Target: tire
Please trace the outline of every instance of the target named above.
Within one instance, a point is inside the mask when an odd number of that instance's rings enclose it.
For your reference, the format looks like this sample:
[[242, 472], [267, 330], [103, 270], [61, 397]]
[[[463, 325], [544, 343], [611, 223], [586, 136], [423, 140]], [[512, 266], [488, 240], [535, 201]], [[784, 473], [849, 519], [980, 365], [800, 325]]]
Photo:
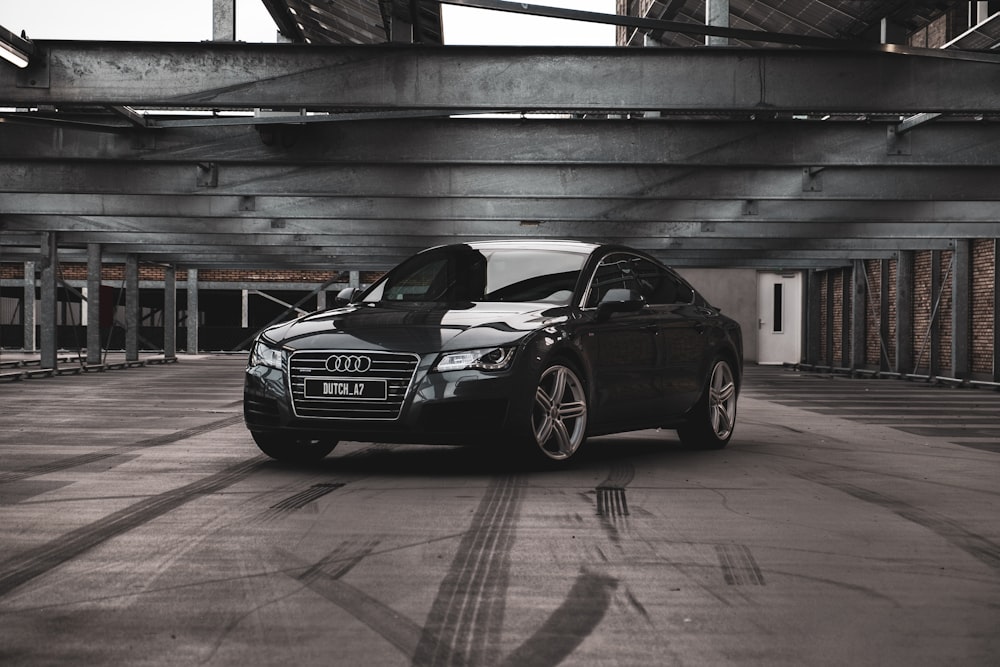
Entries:
[[312, 463], [320, 461], [330, 453], [339, 442], [335, 440], [315, 439], [300, 439], [279, 434], [252, 432], [252, 436], [259, 449], [268, 456], [279, 461], [293, 463]]
[[721, 449], [727, 446], [735, 427], [738, 388], [730, 362], [724, 359], [718, 359], [712, 366], [704, 394], [691, 412], [688, 422], [677, 430], [682, 443], [688, 446], [700, 449]]
[[577, 371], [565, 362], [557, 361], [548, 365], [539, 377], [531, 406], [529, 420], [528, 451], [532, 458], [546, 462], [565, 462], [575, 454], [586, 438], [588, 403], [585, 388]]

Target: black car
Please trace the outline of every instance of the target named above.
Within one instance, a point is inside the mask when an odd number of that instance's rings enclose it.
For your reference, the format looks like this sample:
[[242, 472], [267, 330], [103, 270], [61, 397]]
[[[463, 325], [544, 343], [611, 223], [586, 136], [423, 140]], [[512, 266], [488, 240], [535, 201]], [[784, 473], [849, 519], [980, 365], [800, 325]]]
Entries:
[[706, 302], [685, 280], [647, 254], [630, 248], [568, 241], [487, 241], [436, 247], [410, 257], [363, 292], [347, 289], [338, 296], [339, 307], [266, 328], [254, 340], [245, 377], [244, 410], [246, 424], [261, 451], [278, 460], [307, 461], [324, 458], [340, 440], [405, 443], [486, 444], [519, 449], [548, 462], [569, 460], [588, 436], [659, 427], [676, 429], [683, 443], [706, 448], [724, 448], [733, 433], [742, 366], [742, 341], [739, 325]]

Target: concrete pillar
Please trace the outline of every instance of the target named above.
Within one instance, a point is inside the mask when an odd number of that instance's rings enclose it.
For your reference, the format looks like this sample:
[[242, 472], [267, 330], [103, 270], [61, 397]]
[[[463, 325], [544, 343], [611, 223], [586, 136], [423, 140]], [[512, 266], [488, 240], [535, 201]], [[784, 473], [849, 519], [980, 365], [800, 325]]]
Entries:
[[100, 303], [102, 263], [102, 249], [100, 244], [87, 244], [87, 302], [86, 306], [87, 320], [86, 334], [87, 360], [87, 365], [99, 365], [102, 361], [101, 356]]
[[198, 293], [198, 273], [197, 269], [191, 268], [187, 270], [187, 341], [186, 352], [190, 354], [197, 354], [199, 346], [198, 335], [199, 316]]
[[126, 257], [125, 268], [125, 300], [126, 340], [125, 345], [126, 361], [137, 361], [139, 357], [138, 350], [140, 305], [139, 300], [139, 283], [138, 256], [129, 253]]
[[35, 262], [27, 261], [24, 265], [23, 303], [22, 308], [23, 342], [23, 349], [28, 352], [37, 350], [36, 329], [36, 266]]
[[954, 261], [952, 275], [952, 331], [951, 344], [952, 378], [969, 379], [971, 372], [971, 355], [970, 351], [971, 337], [970, 295], [971, 275], [971, 240], [967, 239], [954, 240]]
[[[728, 28], [730, 24], [730, 5], [729, 0], [706, 0], [706, 25], [716, 27], [721, 27]], [[729, 46], [729, 38], [707, 35], [705, 42], [707, 46]]]
[[361, 284], [360, 279], [360, 271], [349, 271], [349, 286], [353, 288], [359, 288]]
[[41, 280], [40, 337], [41, 368], [56, 369], [57, 348], [58, 344], [57, 339], [56, 319], [57, 307], [57, 281], [58, 271], [57, 236], [55, 232], [44, 233], [42, 245], [43, 261]]
[[164, 357], [168, 359], [176, 358], [177, 310], [176, 277], [176, 267], [171, 265], [164, 269], [164, 302], [163, 323]]
[[236, 37], [236, 0], [213, 0], [213, 41], [235, 41]]
[[242, 309], [241, 320], [241, 328], [249, 328], [249, 290], [243, 289], [241, 292]]
[[865, 264], [864, 260], [854, 260], [852, 276], [851, 325], [851, 349], [850, 368], [853, 370], [861, 368], [865, 365], [866, 349], [866, 309]]
[[896, 368], [899, 373], [910, 373], [914, 371], [914, 327], [913, 294], [915, 275], [915, 253], [911, 251], [901, 251], [898, 256], [897, 263], [896, 306]]

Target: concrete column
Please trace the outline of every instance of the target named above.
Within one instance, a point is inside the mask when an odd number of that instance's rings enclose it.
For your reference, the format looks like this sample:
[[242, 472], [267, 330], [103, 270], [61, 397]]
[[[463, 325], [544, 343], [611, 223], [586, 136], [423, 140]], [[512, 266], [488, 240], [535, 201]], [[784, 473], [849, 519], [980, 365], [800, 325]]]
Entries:
[[86, 336], [87, 340], [87, 365], [100, 365], [101, 359], [100, 303], [102, 263], [102, 249], [100, 244], [87, 244], [87, 302], [86, 306], [87, 320]]
[[186, 351], [190, 354], [196, 354], [199, 348], [198, 333], [199, 316], [198, 293], [198, 270], [190, 267], [187, 271], [187, 342]]
[[23, 336], [23, 349], [29, 352], [37, 349], [36, 330], [36, 266], [35, 262], [27, 261], [24, 265], [24, 280], [22, 314]]
[[971, 241], [967, 239], [954, 240], [954, 262], [952, 274], [952, 331], [951, 344], [952, 378], [969, 379], [971, 372], [971, 358], [970, 349], [971, 337], [970, 296], [971, 274]]
[[139, 298], [139, 281], [138, 258], [135, 254], [126, 255], [125, 271], [126, 343], [125, 341], [126, 361], [137, 361], [139, 357], [138, 350], [139, 316], [140, 309]]
[[353, 288], [359, 288], [361, 284], [359, 271], [349, 271], [349, 286]]
[[235, 41], [236, 37], [236, 0], [213, 0], [213, 41]]
[[316, 310], [319, 311], [327, 309], [327, 293], [325, 289], [317, 291], [317, 306]]
[[241, 320], [241, 328], [249, 328], [249, 290], [243, 289], [241, 292], [242, 309]]
[[[706, 25], [716, 27], [721, 27], [728, 28], [730, 24], [730, 5], [729, 0], [706, 0]], [[729, 46], [729, 38], [706, 35], [706, 40], [705, 42], [707, 46]]]
[[866, 310], [865, 265], [864, 260], [854, 260], [853, 265], [852, 279], [851, 326], [851, 347], [850, 368], [853, 370], [861, 368], [865, 365], [866, 349]]
[[164, 356], [167, 360], [176, 358], [177, 311], [176, 276], [176, 266], [170, 265], [165, 268], [164, 275], [164, 303], [163, 322]]
[[842, 345], [842, 353], [840, 363], [841, 368], [847, 368], [851, 367], [852, 351], [852, 334], [853, 312], [850, 307], [854, 300], [852, 296], [853, 292], [852, 269], [842, 269], [841, 301], [842, 307], [841, 335]]
[[57, 339], [56, 319], [57, 309], [57, 278], [58, 272], [57, 235], [53, 232], [43, 234], [42, 252], [44, 257], [41, 278], [40, 339], [41, 368], [56, 369], [57, 348], [58, 344]]
[[915, 276], [915, 253], [911, 251], [901, 251], [898, 256], [897, 263], [896, 308], [896, 368], [899, 373], [910, 373], [914, 371], [914, 331], [913, 292]]

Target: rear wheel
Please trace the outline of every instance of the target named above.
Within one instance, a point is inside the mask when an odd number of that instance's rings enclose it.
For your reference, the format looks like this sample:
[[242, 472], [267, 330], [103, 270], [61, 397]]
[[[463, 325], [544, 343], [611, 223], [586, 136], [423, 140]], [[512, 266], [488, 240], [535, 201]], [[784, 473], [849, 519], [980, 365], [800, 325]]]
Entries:
[[737, 386], [731, 365], [726, 359], [719, 359], [713, 364], [704, 395], [692, 411], [688, 424], [678, 428], [678, 434], [682, 442], [689, 446], [705, 449], [722, 449], [727, 445], [732, 435], [736, 422]]
[[585, 390], [577, 372], [570, 365], [560, 362], [556, 362], [549, 365], [540, 376], [532, 405], [530, 421], [532, 445], [531, 450], [536, 456], [540, 454], [543, 461], [564, 461], [573, 456], [585, 439], [587, 422], [588, 405]]
[[308, 463], [320, 461], [333, 450], [338, 441], [327, 439], [305, 439], [271, 433], [252, 432], [252, 436], [259, 449], [265, 454], [274, 459], [279, 461], [295, 463]]

